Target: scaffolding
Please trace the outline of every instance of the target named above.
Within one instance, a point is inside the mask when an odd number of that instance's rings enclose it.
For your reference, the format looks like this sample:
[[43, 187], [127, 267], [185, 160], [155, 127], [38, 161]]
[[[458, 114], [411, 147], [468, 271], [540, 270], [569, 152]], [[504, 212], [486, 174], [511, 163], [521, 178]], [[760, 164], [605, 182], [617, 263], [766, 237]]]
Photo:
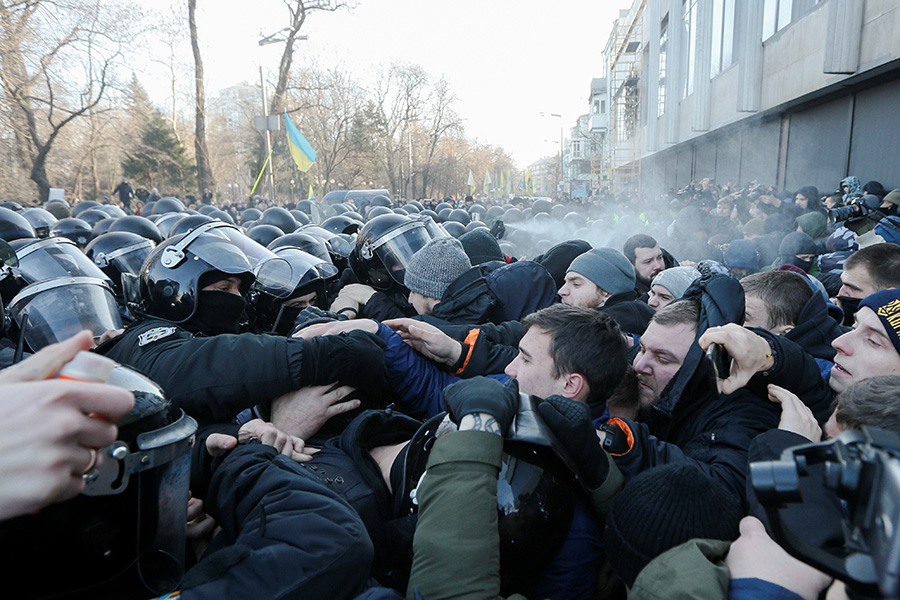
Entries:
[[[611, 38], [608, 73], [610, 104], [605, 176], [612, 193], [629, 191], [640, 195], [641, 175], [641, 91], [640, 86], [643, 49], [642, 18], [640, 12], [634, 19], [620, 18], [614, 24]], [[592, 156], [592, 179], [594, 165]]]

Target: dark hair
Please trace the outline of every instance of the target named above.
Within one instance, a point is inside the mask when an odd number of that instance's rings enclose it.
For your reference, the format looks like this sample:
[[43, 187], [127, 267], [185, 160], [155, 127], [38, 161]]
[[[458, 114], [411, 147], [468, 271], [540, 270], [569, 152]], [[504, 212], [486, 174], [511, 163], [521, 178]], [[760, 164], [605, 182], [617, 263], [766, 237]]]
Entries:
[[768, 307], [767, 331], [785, 325], [796, 326], [802, 309], [812, 296], [814, 292], [803, 276], [789, 271], [769, 271], [750, 275], [739, 280], [746, 296], [751, 296], [761, 299]]
[[880, 243], [863, 248], [852, 254], [846, 260], [842, 269], [846, 270], [860, 266], [864, 267], [878, 291], [886, 289], [900, 287], [900, 246], [893, 243]]
[[889, 375], [868, 378], [853, 384], [838, 395], [835, 401], [835, 421], [845, 429], [859, 430], [864, 426], [876, 427], [900, 434], [900, 375]]
[[567, 373], [580, 374], [586, 379], [589, 390], [587, 401], [593, 403], [605, 401], [621, 381], [628, 365], [627, 350], [623, 335], [616, 321], [608, 315], [595, 309], [555, 304], [527, 316], [521, 323], [527, 332], [531, 327], [536, 327], [549, 334], [551, 339], [549, 352], [554, 364], [554, 377]]
[[693, 300], [683, 299], [671, 303], [657, 311], [651, 319], [651, 323], [655, 323], [662, 326], [675, 326], [683, 324], [691, 325], [697, 330], [700, 318], [700, 308], [699, 303]]
[[623, 253], [630, 262], [634, 264], [636, 257], [635, 248], [655, 248], [659, 243], [651, 236], [644, 234], [635, 234], [626, 240], [623, 246]]

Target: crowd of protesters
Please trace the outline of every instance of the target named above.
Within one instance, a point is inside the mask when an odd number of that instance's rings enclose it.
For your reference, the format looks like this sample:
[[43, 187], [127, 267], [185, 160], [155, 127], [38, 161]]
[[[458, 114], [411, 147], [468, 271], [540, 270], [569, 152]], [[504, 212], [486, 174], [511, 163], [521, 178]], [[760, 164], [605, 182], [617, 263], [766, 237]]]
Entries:
[[[900, 432], [900, 192], [848, 176], [828, 190], [779, 191], [754, 181], [745, 186], [702, 181], [648, 200], [635, 193], [601, 194], [573, 201], [527, 198], [394, 201], [376, 193], [280, 206], [256, 197], [245, 205], [137, 194], [125, 179], [115, 190], [121, 204], [51, 200], [36, 208], [0, 202], [0, 289], [4, 316], [0, 355], [0, 482], [0, 537], [18, 550], [7, 564], [11, 571], [50, 559], [58, 576], [35, 582], [27, 597], [340, 598], [804, 598], [843, 593], [841, 582], [793, 557], [773, 540], [773, 524], [749, 476], [751, 463], [778, 459], [786, 449], [869, 427]], [[847, 504], [820, 485], [788, 517], [797, 536], [846, 556], [850, 552], [844, 526]]]

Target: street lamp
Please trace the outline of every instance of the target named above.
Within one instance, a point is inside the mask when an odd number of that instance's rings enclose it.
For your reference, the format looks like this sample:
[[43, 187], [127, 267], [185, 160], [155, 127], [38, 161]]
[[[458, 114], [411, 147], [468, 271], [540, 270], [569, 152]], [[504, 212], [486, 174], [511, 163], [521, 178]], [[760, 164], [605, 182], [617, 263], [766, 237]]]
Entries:
[[557, 193], [558, 193], [562, 183], [564, 167], [563, 162], [563, 133], [562, 114], [548, 113], [541, 112], [540, 116], [544, 117], [559, 118], [560, 122], [559, 156], [559, 177], [557, 183]]
[[294, 192], [295, 180], [291, 178], [290, 183], [290, 201], [293, 205], [294, 199]]

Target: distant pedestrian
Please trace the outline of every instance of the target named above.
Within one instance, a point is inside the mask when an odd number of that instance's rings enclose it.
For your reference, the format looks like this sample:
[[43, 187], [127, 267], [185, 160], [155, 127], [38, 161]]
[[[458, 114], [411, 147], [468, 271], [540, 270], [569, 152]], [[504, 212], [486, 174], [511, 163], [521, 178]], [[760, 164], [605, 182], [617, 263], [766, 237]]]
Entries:
[[133, 189], [130, 185], [127, 178], [123, 177], [121, 183], [113, 190], [112, 194], [118, 194], [123, 207], [127, 212], [131, 212], [131, 201], [134, 197], [134, 193]]

